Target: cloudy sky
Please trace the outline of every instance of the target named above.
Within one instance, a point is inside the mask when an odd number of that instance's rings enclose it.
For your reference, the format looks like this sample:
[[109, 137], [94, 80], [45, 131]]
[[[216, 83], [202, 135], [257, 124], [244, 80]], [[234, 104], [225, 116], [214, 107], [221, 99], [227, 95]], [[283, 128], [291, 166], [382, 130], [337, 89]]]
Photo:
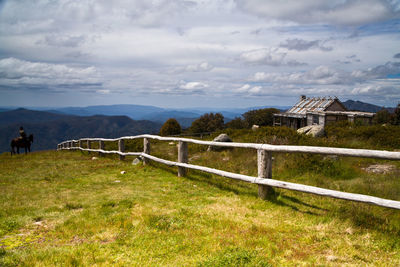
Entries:
[[83, 106], [99, 104], [140, 104], [167, 107], [239, 107], [294, 104], [301, 94], [312, 96], [337, 96], [342, 100], [353, 99], [386, 106], [395, 106], [400, 100], [400, 0], [392, 0], [167, 0], [0, 0], [0, 106]]

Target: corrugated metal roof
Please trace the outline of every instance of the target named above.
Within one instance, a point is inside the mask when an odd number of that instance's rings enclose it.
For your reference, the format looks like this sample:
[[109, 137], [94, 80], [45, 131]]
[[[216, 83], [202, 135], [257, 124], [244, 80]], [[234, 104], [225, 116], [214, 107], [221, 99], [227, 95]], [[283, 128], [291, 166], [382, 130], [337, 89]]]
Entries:
[[286, 113], [299, 114], [304, 114], [304, 116], [307, 112], [314, 111], [325, 111], [325, 109], [329, 107], [336, 99], [337, 98], [330, 98], [332, 97], [324, 98], [315, 97], [313, 98], [308, 98], [300, 100], [299, 102], [287, 111], [286, 112]]

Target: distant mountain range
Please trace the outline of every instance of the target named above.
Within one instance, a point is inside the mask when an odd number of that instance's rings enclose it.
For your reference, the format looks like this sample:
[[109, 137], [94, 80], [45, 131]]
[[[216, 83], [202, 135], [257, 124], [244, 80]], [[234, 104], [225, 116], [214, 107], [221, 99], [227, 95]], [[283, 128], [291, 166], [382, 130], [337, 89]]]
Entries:
[[[69, 139], [77, 139], [85, 137], [96, 137], [113, 138], [128, 135], [134, 135], [146, 133], [158, 133], [163, 123], [170, 118], [174, 118], [178, 120], [182, 127], [186, 128], [190, 126], [192, 122], [205, 113], [218, 112], [223, 114], [226, 122], [236, 117], [240, 117], [244, 113], [250, 110], [265, 108], [270, 106], [231, 109], [229, 108], [222, 109], [214, 108], [168, 109], [153, 106], [131, 105], [105, 105], [101, 106], [75, 107], [54, 108], [50, 110], [47, 108], [34, 108], [37, 110], [22, 109], [14, 109], [6, 107], [0, 107], [0, 152], [9, 151], [10, 140], [18, 136], [18, 130], [21, 125], [26, 129], [28, 134], [33, 133], [36, 138], [32, 149], [37, 150], [54, 149], [59, 142]], [[353, 110], [369, 112], [376, 112], [382, 109], [382, 107], [359, 101], [348, 100], [343, 103], [348, 110]], [[283, 112], [289, 108], [288, 106], [273, 106]], [[389, 112], [393, 112], [394, 108], [387, 108]]]
[[72, 139], [77, 139], [85, 137], [97, 137], [112, 138], [129, 135], [135, 135], [147, 133], [157, 134], [161, 127], [160, 123], [142, 120], [135, 121], [126, 116], [106, 116], [102, 115], [88, 116], [79, 116], [59, 114], [41, 111], [35, 111], [24, 109], [19, 109], [15, 110], [0, 112], [0, 152], [10, 151], [10, 142], [12, 138], [18, 137], [18, 131], [21, 124], [28, 134], [34, 134], [33, 150], [38, 150], [55, 149], [57, 144], [62, 141]]
[[348, 110], [354, 111], [371, 112], [375, 113], [383, 109], [387, 109], [388, 111], [392, 113], [392, 111], [393, 113], [395, 108], [389, 107], [384, 107], [371, 104], [359, 101], [348, 100], [344, 102], [343, 103]]
[[[182, 127], [186, 128], [191, 126], [192, 122], [205, 113], [218, 112], [222, 114], [225, 118], [225, 123], [235, 118], [240, 116], [247, 111], [255, 109], [265, 108], [268, 106], [243, 108], [220, 108], [222, 109], [214, 108], [201, 108], [179, 109], [169, 109], [152, 106], [136, 105], [124, 104], [126, 105], [103, 105], [83, 107], [74, 107], [52, 108], [51, 110], [48, 108], [26, 108], [31, 110], [44, 111], [55, 114], [60, 114], [82, 116], [104, 115], [109, 116], [118, 116], [123, 115], [135, 120], [150, 120], [159, 123], [163, 123], [170, 118], [175, 118], [180, 123]], [[283, 111], [289, 108], [285, 106], [278, 106], [274, 107]], [[6, 110], [12, 110], [9, 108], [0, 108], [0, 112]]]

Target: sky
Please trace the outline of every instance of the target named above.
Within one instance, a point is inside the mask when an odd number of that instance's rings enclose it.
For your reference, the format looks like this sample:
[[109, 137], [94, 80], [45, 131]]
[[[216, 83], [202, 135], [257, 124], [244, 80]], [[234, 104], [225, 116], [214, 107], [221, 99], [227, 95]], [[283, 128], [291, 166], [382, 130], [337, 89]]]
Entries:
[[49, 107], [127, 104], [152, 105], [171, 108], [214, 107], [289, 106], [296, 103], [300, 95], [315, 96], [335, 96], [342, 100], [353, 99], [384, 106], [396, 106], [400, 101], [400, 0], [172, 0], [0, 0], [0, 106], [45, 106]]

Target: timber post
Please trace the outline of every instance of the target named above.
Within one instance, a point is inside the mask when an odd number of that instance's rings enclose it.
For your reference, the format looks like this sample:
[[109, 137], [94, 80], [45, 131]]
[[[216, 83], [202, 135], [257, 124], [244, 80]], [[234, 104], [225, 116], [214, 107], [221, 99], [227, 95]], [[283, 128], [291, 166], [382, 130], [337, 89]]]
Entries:
[[[99, 148], [100, 150], [104, 150], [105, 145], [104, 147], [104, 141], [100, 140], [99, 143]], [[101, 152], [99, 152], [99, 156], [103, 156], [103, 153]]]
[[[120, 152], [124, 153], [125, 151], [125, 144], [124, 139], [119, 139], [118, 142], [118, 148]], [[125, 158], [125, 156], [121, 155], [119, 155], [119, 159], [122, 160], [126, 159]]]
[[[181, 163], [188, 163], [188, 144], [187, 142], [179, 141], [178, 148], [178, 162]], [[178, 176], [181, 177], [182, 177], [186, 176], [187, 172], [187, 169], [183, 167], [179, 167], [178, 165]]]
[[[272, 178], [272, 152], [260, 149], [258, 150], [257, 150], [258, 172], [258, 177], [268, 179]], [[260, 185], [259, 183], [258, 188], [258, 196], [263, 200], [267, 199], [271, 197], [275, 194], [274, 189], [270, 186], [264, 185]]]
[[[87, 140], [87, 149], [91, 149], [91, 141], [89, 140]], [[90, 154], [90, 151], [88, 151], [88, 154]]]
[[79, 148], [82, 148], [83, 141], [81, 140], [79, 140]]
[[[144, 138], [143, 141], [143, 153], [151, 155], [150, 154], [150, 142], [148, 138]], [[144, 157], [143, 160], [143, 164], [145, 165], [149, 163], [149, 159], [148, 159]]]

